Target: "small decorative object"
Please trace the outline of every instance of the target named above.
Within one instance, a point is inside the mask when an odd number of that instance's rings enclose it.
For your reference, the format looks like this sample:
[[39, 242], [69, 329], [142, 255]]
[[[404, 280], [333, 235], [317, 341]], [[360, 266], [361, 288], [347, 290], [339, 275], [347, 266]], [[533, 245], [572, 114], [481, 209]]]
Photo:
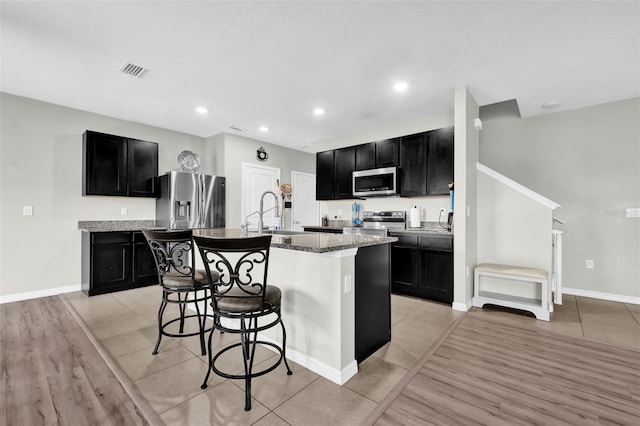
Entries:
[[256, 158], [260, 161], [265, 162], [263, 161], [267, 161], [268, 157], [269, 157], [268, 154], [264, 148], [264, 147], [261, 146], [261, 147], [257, 149], [257, 151]]
[[183, 172], [188, 172], [193, 173], [197, 171], [200, 166], [200, 160], [199, 155], [188, 150], [186, 150], [181, 152], [178, 156], [178, 162]]

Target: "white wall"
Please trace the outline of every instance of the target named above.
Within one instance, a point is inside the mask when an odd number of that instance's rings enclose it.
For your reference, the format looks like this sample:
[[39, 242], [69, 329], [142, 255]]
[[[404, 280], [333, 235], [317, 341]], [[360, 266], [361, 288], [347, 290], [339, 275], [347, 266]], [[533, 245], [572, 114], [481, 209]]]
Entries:
[[552, 210], [548, 207], [482, 173], [478, 173], [478, 230], [477, 235], [478, 241], [477, 264], [486, 262], [528, 267], [546, 270], [551, 277], [551, 269], [552, 251], [551, 238]]
[[467, 311], [470, 307], [473, 294], [473, 269], [476, 263], [477, 251], [477, 192], [476, 165], [478, 158], [478, 131], [474, 126], [474, 119], [478, 118], [479, 112], [478, 106], [466, 87], [458, 87], [455, 93], [455, 130], [454, 170], [455, 174], [454, 235], [454, 299], [452, 307], [458, 310]]
[[[46, 103], [0, 92], [0, 297], [31, 292], [45, 292], [55, 289], [80, 286], [81, 233], [77, 228], [77, 222], [87, 220], [155, 220], [155, 200], [123, 197], [82, 196], [82, 135], [86, 129], [145, 140], [159, 143], [159, 174], [178, 169], [177, 155], [186, 148], [200, 155], [202, 162], [200, 172], [227, 175], [227, 216], [231, 212], [231, 225], [239, 226], [239, 215], [240, 197], [239, 169], [242, 161], [251, 161], [258, 146], [264, 145], [271, 154], [267, 164], [282, 168], [282, 176], [290, 176], [289, 162], [302, 171], [315, 173], [315, 159], [313, 155], [242, 138], [218, 135], [207, 139], [185, 134]], [[23, 205], [33, 205], [33, 217], [22, 216]], [[120, 214], [121, 206], [129, 208], [127, 217]]]
[[[480, 133], [480, 162], [487, 166], [561, 205], [553, 214], [565, 221], [565, 225], [555, 225], [557, 229], [563, 230], [563, 281], [566, 288], [580, 291], [640, 298], [640, 218], [625, 218], [625, 208], [640, 208], [640, 97], [595, 106], [525, 119], [520, 119], [515, 101], [481, 107], [483, 129]], [[585, 268], [585, 259], [595, 260], [595, 268], [589, 271]]]
[[[280, 169], [281, 183], [290, 183], [292, 170], [315, 174], [315, 155], [300, 151], [294, 150], [244, 137], [230, 134], [224, 134], [224, 172], [227, 179], [226, 194], [227, 212], [226, 221], [226, 228], [239, 228], [243, 220], [242, 213], [242, 163], [245, 162], [263, 165]], [[261, 162], [256, 159], [256, 152], [261, 146], [265, 148], [269, 156], [267, 161]]]

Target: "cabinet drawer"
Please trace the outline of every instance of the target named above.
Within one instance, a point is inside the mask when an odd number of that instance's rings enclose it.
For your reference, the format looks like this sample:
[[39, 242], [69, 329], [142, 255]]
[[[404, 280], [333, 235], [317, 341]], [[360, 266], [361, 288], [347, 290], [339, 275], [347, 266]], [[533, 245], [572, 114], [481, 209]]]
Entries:
[[391, 235], [398, 238], [398, 241], [393, 245], [399, 246], [399, 245], [407, 247], [412, 247], [417, 248], [418, 246], [418, 238], [416, 235], [394, 234], [392, 233]]
[[453, 251], [453, 239], [449, 237], [423, 236], [419, 236], [419, 243], [420, 249], [439, 251]]
[[106, 244], [129, 243], [131, 240], [131, 232], [105, 232], [103, 233], [92, 233], [92, 244]]

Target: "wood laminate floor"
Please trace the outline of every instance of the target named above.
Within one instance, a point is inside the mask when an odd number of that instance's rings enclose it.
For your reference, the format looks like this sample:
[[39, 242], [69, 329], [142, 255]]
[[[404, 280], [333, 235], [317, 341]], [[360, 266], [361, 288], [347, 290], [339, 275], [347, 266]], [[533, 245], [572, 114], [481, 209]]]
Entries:
[[0, 424], [13, 426], [58, 425], [150, 425], [138, 408], [58, 295], [54, 296], [0, 305], [0, 369], [2, 377], [0, 392]]
[[480, 313], [471, 312], [454, 325], [451, 332], [432, 353], [425, 355], [424, 364], [401, 384], [401, 392], [378, 408], [387, 407], [377, 420], [375, 425], [468, 425], [472, 424], [493, 425], [636, 425], [640, 424], [640, 351], [544, 331], [523, 323], [518, 325], [503, 318], [488, 318]]
[[[73, 306], [73, 315], [80, 316], [80, 327], [87, 327], [92, 341], [119, 378], [125, 375], [125, 390], [131, 395], [137, 391], [149, 404], [143, 411], [147, 419], [153, 418], [145, 409], [155, 410], [156, 421], [170, 425], [215, 425], [234, 424], [259, 426], [288, 425], [355, 425], [375, 423], [437, 349], [461, 319], [472, 315], [507, 324], [517, 344], [521, 330], [541, 331], [540, 338], [545, 342], [545, 331], [551, 340], [584, 339], [640, 350], [640, 306], [565, 295], [565, 303], [557, 306], [550, 322], [538, 321], [523, 312], [485, 307], [465, 314], [452, 310], [450, 306], [403, 296], [392, 295], [392, 341], [359, 365], [359, 373], [341, 387], [290, 361], [294, 374], [289, 377], [280, 369], [256, 379], [253, 388], [253, 410], [244, 412], [243, 383], [212, 377], [206, 390], [199, 389], [207, 367], [206, 358], [201, 356], [198, 338], [164, 339], [158, 355], [151, 355], [157, 335], [156, 317], [162, 289], [154, 286], [92, 297], [76, 292], [63, 295], [63, 301]], [[91, 372], [90, 367], [101, 362], [90, 347], [77, 340], [83, 333], [82, 329], [65, 324], [68, 312], [53, 308], [50, 298], [0, 305], [0, 348], [2, 380], [0, 384], [0, 426], [51, 424], [71, 425], [96, 424], [135, 424], [140, 421], [137, 413], [121, 414], [118, 402], [107, 403], [106, 396], [115, 395], [131, 408], [129, 400], [122, 395], [107, 373]], [[438, 413], [448, 406], [443, 392], [428, 395], [430, 382], [417, 384], [413, 398]], [[509, 387], [503, 403], [494, 398], [492, 409], [512, 410], [509, 397], [526, 401], [533, 386]], [[487, 417], [479, 416], [473, 420], [467, 414], [477, 401], [471, 398], [448, 424], [462, 423], [471, 424], [486, 423]], [[587, 393], [596, 391], [589, 370], [569, 367], [574, 381]], [[530, 406], [526, 424], [556, 424], [547, 417], [548, 406]], [[533, 348], [526, 342], [514, 348], [508, 335], [504, 339], [505, 350], [532, 356]], [[457, 361], [461, 372], [477, 360], [462, 346], [460, 355], [469, 359]], [[594, 420], [587, 409], [575, 424], [603, 424], [602, 419]], [[417, 413], [402, 420], [407, 424], [424, 424], [424, 414]], [[465, 387], [466, 372], [448, 386]], [[273, 353], [264, 349], [259, 355], [260, 361], [268, 363]], [[488, 348], [473, 348], [481, 359]], [[639, 385], [629, 389], [638, 401]], [[631, 359], [626, 365], [638, 369]], [[73, 406], [77, 413], [65, 414]], [[226, 344], [225, 337], [214, 345]], [[480, 331], [467, 331], [474, 336]], [[546, 371], [543, 375], [552, 380]]]

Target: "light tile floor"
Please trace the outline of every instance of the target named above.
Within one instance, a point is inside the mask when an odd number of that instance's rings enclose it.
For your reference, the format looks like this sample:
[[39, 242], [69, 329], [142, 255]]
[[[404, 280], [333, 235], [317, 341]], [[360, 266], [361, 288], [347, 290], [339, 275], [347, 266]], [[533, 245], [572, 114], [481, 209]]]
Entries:
[[[68, 299], [96, 336], [134, 382], [140, 391], [168, 425], [219, 425], [234, 424], [266, 426], [271, 425], [358, 425], [377, 406], [415, 363], [432, 346], [455, 319], [464, 313], [451, 310], [450, 306], [397, 295], [392, 295], [392, 341], [359, 365], [359, 373], [343, 386], [337, 385], [292, 362], [293, 376], [287, 376], [283, 366], [252, 382], [252, 411], [244, 411], [244, 383], [221, 378], [212, 373], [207, 390], [201, 390], [200, 386], [207, 368], [206, 357], [201, 355], [198, 337], [174, 339], [164, 337], [157, 356], [151, 354], [157, 336], [156, 319], [161, 290], [155, 286], [87, 298], [82, 292], [66, 294]], [[482, 315], [508, 318], [516, 323], [526, 322], [543, 329], [578, 337], [585, 337], [607, 343], [640, 349], [640, 306], [564, 295], [564, 305], [557, 306], [550, 322], [538, 321], [523, 312], [491, 307], [472, 309]], [[237, 360], [222, 356], [220, 362], [224, 369], [240, 371], [242, 367]], [[214, 347], [220, 347], [229, 343], [233, 336], [215, 334]], [[275, 353], [263, 348], [257, 355], [257, 362], [269, 362]]]

